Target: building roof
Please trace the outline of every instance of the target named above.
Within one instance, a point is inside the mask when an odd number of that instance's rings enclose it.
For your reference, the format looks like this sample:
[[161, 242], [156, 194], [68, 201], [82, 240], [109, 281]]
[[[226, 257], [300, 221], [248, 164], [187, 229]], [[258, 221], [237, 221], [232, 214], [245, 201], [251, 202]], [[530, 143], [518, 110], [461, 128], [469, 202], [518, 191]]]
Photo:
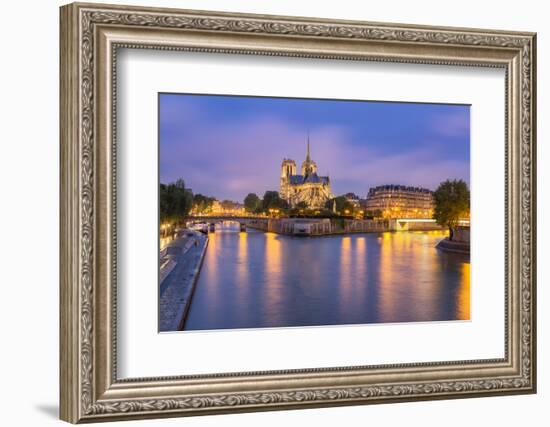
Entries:
[[289, 177], [290, 183], [295, 185], [298, 184], [302, 184], [303, 182], [303, 176], [301, 175], [292, 175]]
[[320, 178], [316, 173], [313, 173], [306, 176], [304, 181], [308, 183], [320, 183], [322, 182]]
[[316, 172], [305, 176], [303, 175], [290, 175], [289, 180], [291, 185], [298, 185], [306, 183], [312, 183], [329, 184], [329, 176], [319, 176]]
[[428, 189], [420, 187], [407, 186], [401, 185], [396, 185], [390, 184], [392, 185], [383, 185], [375, 187], [369, 189], [368, 195], [370, 196], [380, 192], [392, 192], [396, 191], [405, 192], [419, 193], [432, 194], [433, 192]]

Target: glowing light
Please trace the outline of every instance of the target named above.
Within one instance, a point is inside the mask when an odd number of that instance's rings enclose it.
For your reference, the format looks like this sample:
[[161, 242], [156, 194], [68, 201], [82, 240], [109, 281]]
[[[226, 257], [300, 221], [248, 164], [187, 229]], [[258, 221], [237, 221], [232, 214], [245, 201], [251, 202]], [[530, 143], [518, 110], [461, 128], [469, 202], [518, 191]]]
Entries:
[[463, 320], [470, 320], [470, 263], [464, 263], [461, 270], [460, 285], [458, 296], [458, 307], [457, 318]]

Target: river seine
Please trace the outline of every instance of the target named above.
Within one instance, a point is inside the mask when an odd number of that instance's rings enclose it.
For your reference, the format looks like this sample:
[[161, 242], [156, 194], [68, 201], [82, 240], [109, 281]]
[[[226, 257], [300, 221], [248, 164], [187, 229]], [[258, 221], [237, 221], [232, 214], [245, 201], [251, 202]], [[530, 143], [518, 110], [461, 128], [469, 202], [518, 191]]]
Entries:
[[234, 225], [225, 225], [209, 235], [209, 243], [184, 329], [193, 330], [380, 323], [459, 320], [470, 319], [470, 261], [468, 256], [443, 252], [434, 247], [446, 235], [442, 232], [395, 232], [302, 238], [250, 230], [239, 232]]

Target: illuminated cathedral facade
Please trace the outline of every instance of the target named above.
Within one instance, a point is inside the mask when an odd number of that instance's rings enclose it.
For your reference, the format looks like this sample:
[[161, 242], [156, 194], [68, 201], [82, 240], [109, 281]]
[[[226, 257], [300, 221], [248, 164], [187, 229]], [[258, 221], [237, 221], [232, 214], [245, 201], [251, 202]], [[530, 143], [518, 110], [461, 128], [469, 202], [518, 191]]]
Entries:
[[301, 174], [297, 174], [297, 169], [295, 161], [291, 159], [284, 159], [281, 166], [280, 189], [280, 197], [287, 201], [292, 208], [303, 202], [308, 208], [313, 209], [323, 208], [326, 202], [333, 197], [331, 191], [330, 184], [330, 180], [328, 176], [319, 176], [317, 172], [317, 164], [311, 159], [309, 138], [308, 137], [306, 158], [301, 166]]

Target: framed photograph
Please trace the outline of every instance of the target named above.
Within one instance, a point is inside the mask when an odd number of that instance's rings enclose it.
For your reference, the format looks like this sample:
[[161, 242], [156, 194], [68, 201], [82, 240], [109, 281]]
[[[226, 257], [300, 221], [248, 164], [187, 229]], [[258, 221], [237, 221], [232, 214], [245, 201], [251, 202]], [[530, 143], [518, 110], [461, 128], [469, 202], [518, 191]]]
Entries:
[[527, 393], [536, 392], [536, 335], [535, 34], [528, 33], [103, 5], [73, 4], [61, 7], [61, 220], [60, 347], [61, 419], [74, 423], [84, 422]]

